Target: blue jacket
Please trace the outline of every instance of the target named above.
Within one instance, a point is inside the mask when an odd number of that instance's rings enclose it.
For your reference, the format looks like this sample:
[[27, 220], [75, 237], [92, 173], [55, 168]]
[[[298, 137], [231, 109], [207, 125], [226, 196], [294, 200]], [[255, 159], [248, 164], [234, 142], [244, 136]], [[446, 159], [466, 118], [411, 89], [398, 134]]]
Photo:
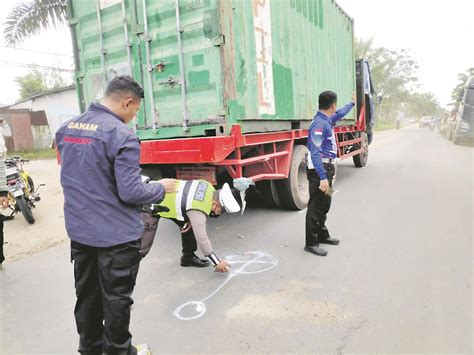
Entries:
[[337, 149], [334, 132], [334, 127], [337, 121], [338, 121], [348, 114], [354, 106], [353, 101], [335, 112], [332, 117], [328, 117], [320, 111], [317, 112], [309, 129], [308, 134], [308, 141], [307, 145], [310, 153], [310, 159], [308, 159], [308, 167], [311, 169], [315, 169], [321, 180], [328, 179], [323, 165], [322, 158], [330, 158], [335, 159], [337, 156]]
[[64, 214], [67, 233], [71, 240], [94, 247], [108, 247], [139, 239], [142, 233], [143, 227], [140, 216], [141, 204], [161, 202], [165, 195], [164, 187], [160, 184], [145, 184], [141, 182], [139, 161], [140, 157], [140, 144], [134, 132], [123, 122], [121, 118], [100, 104], [92, 104], [86, 112], [62, 125], [56, 133], [56, 143], [61, 159], [61, 171], [60, 178], [64, 193]]

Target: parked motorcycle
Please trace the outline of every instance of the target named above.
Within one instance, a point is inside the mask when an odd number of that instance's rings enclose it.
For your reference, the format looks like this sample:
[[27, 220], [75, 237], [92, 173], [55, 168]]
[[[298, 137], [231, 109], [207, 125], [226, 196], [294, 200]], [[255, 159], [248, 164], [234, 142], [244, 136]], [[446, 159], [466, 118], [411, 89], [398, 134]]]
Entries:
[[37, 190], [35, 191], [34, 181], [24, 169], [23, 164], [29, 161], [18, 157], [6, 158], [5, 162], [7, 169], [6, 173], [7, 177], [7, 184], [9, 188], [8, 200], [9, 208], [12, 211], [10, 217], [17, 213], [21, 212], [28, 223], [33, 224], [35, 221], [32, 210], [35, 206], [35, 202], [41, 201], [38, 191], [39, 187], [44, 186], [44, 184], [39, 185]]

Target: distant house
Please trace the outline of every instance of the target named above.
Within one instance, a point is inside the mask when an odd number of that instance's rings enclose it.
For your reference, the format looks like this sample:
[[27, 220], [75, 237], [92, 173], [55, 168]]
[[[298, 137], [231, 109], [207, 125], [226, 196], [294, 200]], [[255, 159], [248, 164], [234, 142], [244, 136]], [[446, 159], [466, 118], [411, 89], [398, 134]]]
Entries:
[[12, 138], [6, 140], [8, 150], [16, 150], [45, 149], [51, 146], [55, 133], [61, 124], [79, 114], [79, 106], [74, 85], [36, 95], [18, 102], [14, 104], [0, 109], [0, 116], [4, 117], [12, 129], [13, 133]]

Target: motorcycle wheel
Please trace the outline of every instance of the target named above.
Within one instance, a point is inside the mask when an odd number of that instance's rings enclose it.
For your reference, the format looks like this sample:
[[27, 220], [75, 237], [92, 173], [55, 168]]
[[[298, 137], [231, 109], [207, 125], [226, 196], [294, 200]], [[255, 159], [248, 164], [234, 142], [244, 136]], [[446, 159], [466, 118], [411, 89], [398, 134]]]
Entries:
[[17, 204], [27, 222], [30, 224], [34, 224], [35, 222], [31, 209], [26, 200], [24, 196], [20, 196], [16, 198], [16, 200]]

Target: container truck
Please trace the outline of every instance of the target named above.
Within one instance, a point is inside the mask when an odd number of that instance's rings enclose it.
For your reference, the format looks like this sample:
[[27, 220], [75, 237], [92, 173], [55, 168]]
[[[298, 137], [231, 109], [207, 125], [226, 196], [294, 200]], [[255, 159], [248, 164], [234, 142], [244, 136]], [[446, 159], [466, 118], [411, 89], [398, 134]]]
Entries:
[[181, 179], [205, 179], [217, 185], [234, 178], [249, 177], [257, 183], [257, 187], [270, 202], [282, 208], [305, 209], [309, 196], [306, 174], [307, 130], [317, 109], [317, 98], [321, 91], [332, 90], [338, 93], [338, 102], [342, 105], [350, 100], [353, 92], [357, 94], [356, 108], [334, 128], [339, 159], [352, 158], [356, 167], [365, 167], [375, 119], [374, 102], [376, 96], [370, 77], [369, 65], [364, 59], [355, 61], [353, 21], [334, 0], [67, 0], [76, 67], [75, 78], [78, 98], [83, 112], [90, 103], [102, 98], [107, 83], [117, 75], [130, 75], [142, 85], [145, 91], [142, 108], [132, 125], [142, 144], [141, 162], [144, 173], [154, 177], [175, 177]]
[[451, 125], [451, 130], [449, 135], [454, 144], [467, 143], [474, 143], [474, 76], [469, 76], [459, 94], [459, 106]]

